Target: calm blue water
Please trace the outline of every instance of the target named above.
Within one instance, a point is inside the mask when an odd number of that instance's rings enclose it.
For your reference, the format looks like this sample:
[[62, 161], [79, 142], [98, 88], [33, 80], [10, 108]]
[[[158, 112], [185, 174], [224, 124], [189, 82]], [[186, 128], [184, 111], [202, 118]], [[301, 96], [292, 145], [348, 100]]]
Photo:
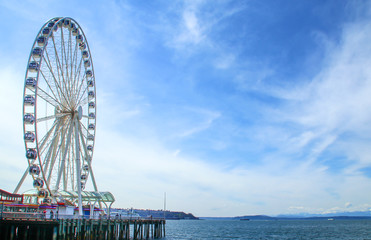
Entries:
[[168, 220], [166, 223], [166, 240], [181, 239], [250, 239], [254, 240], [273, 239], [297, 240], [302, 239], [317, 239], [326, 240], [330, 239], [337, 240], [343, 239], [354, 240], [371, 240], [371, 220], [336, 220], [332, 221], [322, 220], [298, 220], [254, 221], [222, 220]]

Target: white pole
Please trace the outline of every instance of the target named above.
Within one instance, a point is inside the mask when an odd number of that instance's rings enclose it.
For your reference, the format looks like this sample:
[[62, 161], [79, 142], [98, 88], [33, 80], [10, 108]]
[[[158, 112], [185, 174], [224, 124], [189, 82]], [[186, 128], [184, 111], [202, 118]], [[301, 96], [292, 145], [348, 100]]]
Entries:
[[81, 186], [81, 178], [80, 153], [79, 139], [78, 128], [78, 121], [76, 117], [74, 122], [75, 124], [75, 135], [76, 153], [76, 170], [77, 178], [78, 196], [78, 201], [79, 215], [80, 217], [83, 216], [82, 205]]
[[165, 219], [166, 205], [166, 192], [164, 192], [164, 212], [163, 216], [164, 214], [164, 219]]

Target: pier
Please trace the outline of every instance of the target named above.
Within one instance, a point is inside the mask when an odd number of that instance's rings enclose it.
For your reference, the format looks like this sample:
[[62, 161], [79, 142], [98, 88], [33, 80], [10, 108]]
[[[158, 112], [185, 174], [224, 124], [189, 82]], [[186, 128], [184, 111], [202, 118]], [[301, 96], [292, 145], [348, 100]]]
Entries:
[[38, 218], [31, 219], [4, 218], [0, 220], [0, 239], [17, 240], [88, 240], [105, 240], [138, 239], [157, 239], [165, 237], [165, 219], [78, 219], [36, 219]]

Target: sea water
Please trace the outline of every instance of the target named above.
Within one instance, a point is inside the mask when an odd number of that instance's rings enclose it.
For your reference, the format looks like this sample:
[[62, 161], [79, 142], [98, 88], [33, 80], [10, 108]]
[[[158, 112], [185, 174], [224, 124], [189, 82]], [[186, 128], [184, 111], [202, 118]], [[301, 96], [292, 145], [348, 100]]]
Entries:
[[325, 220], [279, 220], [261, 221], [253, 220], [249, 221], [231, 220], [166, 220], [166, 240], [185, 239], [249, 239], [253, 240], [257, 239], [261, 240], [265, 239], [294, 240], [304, 239], [333, 240], [339, 240], [343, 239], [352, 240], [371, 240], [371, 220], [335, 220], [331, 221]]

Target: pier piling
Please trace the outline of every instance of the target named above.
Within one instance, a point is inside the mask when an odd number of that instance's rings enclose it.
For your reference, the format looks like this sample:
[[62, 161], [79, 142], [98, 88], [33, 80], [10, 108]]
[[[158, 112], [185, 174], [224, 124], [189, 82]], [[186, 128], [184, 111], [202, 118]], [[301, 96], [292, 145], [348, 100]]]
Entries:
[[140, 239], [157, 239], [165, 237], [165, 220], [161, 219], [114, 219], [116, 220], [108, 219], [30, 219], [0, 219], [0, 239], [19, 240], [89, 240], [124, 240], [131, 239], [135, 240]]

